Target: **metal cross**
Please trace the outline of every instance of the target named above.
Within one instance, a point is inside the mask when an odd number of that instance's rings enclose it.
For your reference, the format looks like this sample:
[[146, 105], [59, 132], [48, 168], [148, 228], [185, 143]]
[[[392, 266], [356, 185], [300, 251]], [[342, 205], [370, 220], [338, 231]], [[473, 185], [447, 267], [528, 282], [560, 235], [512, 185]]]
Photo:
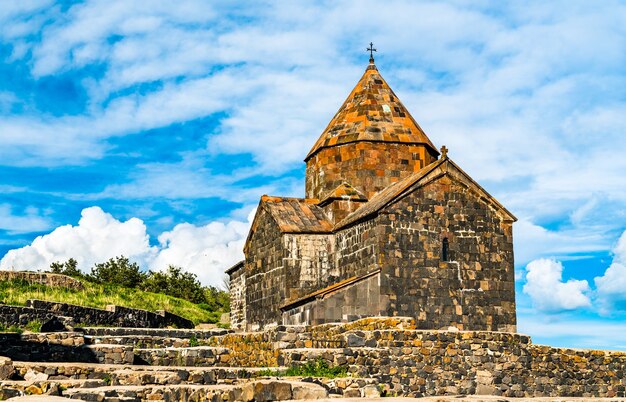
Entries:
[[370, 52], [370, 63], [372, 63], [374, 62], [373, 53], [377, 51], [377, 49], [373, 48], [373, 44], [371, 41], [370, 44], [369, 48], [368, 48], [365, 50]]

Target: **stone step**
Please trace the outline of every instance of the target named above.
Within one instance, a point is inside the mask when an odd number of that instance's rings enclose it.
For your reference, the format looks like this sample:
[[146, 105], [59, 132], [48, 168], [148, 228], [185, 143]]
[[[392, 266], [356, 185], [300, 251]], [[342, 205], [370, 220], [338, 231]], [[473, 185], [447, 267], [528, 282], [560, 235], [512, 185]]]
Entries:
[[283, 367], [264, 368], [216, 367], [153, 366], [146, 366], [78, 363], [49, 363], [13, 362], [17, 376], [23, 378], [28, 372], [45, 374], [48, 379], [72, 380], [77, 379], [98, 379], [103, 380], [112, 385], [160, 385], [183, 384], [209, 385], [221, 383], [233, 383], [258, 377], [259, 374], [287, 370]]
[[63, 390], [78, 388], [94, 388], [108, 385], [104, 380], [88, 379], [50, 379], [40, 373], [29, 380], [24, 380], [0, 381], [0, 400], [4, 400], [9, 398], [27, 395], [60, 395]]
[[230, 360], [230, 350], [226, 348], [205, 346], [196, 346], [198, 347], [176, 348], [162, 348], [140, 349], [135, 349], [135, 363], [143, 365], [174, 366], [197, 366], [201, 367], [214, 366], [225, 366]]
[[100, 401], [104, 402], [113, 401], [150, 401], [154, 400], [175, 401], [189, 400], [198, 401], [211, 401], [215, 400], [230, 401], [275, 401], [320, 399], [328, 397], [328, 391], [323, 387], [314, 383], [288, 380], [261, 380], [235, 385], [173, 385], [151, 386], [108, 386], [89, 389], [68, 389], [62, 395], [75, 399], [80, 399], [86, 401]]
[[186, 385], [161, 385], [139, 386], [107, 386], [89, 389], [69, 389], [63, 392], [64, 397], [86, 401], [109, 402], [121, 402], [164, 401], [184, 401], [191, 400], [195, 401], [230, 400], [236, 400], [228, 397], [235, 386], [229, 385]]
[[104, 327], [86, 327], [78, 329], [85, 335], [92, 336], [150, 336], [176, 338], [188, 339], [192, 338], [201, 339], [207, 339], [214, 336], [221, 336], [235, 332], [231, 330], [217, 328], [215, 329], [191, 329], [147, 328]]
[[379, 380], [372, 378], [356, 378], [352, 377], [330, 378], [275, 377], [277, 373], [285, 373], [287, 367], [261, 368], [195, 367], [132, 366], [118, 365], [96, 365], [85, 363], [74, 364], [14, 362], [18, 375], [23, 376], [30, 371], [30, 377], [40, 374], [46, 376], [42, 380], [52, 382], [58, 382], [80, 380], [98, 380], [112, 386], [163, 386], [186, 385], [236, 385], [260, 379], [282, 381], [297, 381], [308, 382], [323, 386], [332, 395], [343, 395], [347, 397], [370, 396], [378, 389]]
[[91, 345], [105, 344], [126, 345], [136, 348], [154, 348], [177, 347], [190, 347], [192, 342], [190, 338], [176, 338], [159, 336], [143, 335], [126, 335], [120, 336], [108, 335], [100, 336], [84, 335], [84, 343]]

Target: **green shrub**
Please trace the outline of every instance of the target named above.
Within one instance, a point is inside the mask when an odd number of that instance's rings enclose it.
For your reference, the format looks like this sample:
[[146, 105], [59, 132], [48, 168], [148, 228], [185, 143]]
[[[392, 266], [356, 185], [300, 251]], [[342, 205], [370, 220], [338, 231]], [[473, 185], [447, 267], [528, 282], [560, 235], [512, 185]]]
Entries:
[[189, 340], [189, 346], [191, 347], [195, 347], [199, 346], [200, 343], [199, 342], [195, 335], [192, 335]]
[[24, 329], [33, 332], [40, 332], [42, 324], [41, 322], [37, 320], [32, 320], [34, 321], [29, 321], [24, 327]]
[[50, 272], [57, 274], [61, 274], [69, 276], [76, 278], [84, 278], [85, 276], [82, 271], [78, 269], [76, 259], [71, 258], [64, 263], [58, 262], [53, 262], [50, 266]]
[[123, 256], [112, 258], [105, 262], [96, 264], [92, 269], [88, 278], [96, 283], [111, 284], [129, 288], [138, 288], [144, 281], [146, 277], [145, 273], [141, 272], [138, 264], [134, 262], [130, 262], [128, 258]]
[[287, 376], [312, 377], [321, 377], [330, 378], [343, 377], [347, 376], [347, 368], [344, 366], [340, 366], [330, 367], [326, 361], [321, 357], [313, 361], [309, 361], [303, 365], [293, 366], [288, 369], [285, 374]]

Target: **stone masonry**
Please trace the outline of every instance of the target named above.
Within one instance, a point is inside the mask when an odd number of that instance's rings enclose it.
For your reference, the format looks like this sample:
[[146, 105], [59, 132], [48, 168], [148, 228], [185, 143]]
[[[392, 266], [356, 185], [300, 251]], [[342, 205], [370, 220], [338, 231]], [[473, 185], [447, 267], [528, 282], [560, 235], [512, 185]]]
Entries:
[[451, 326], [461, 330], [516, 331], [516, 324], [512, 227], [515, 217], [449, 158], [445, 146], [440, 154], [391, 89], [371, 62], [360, 80], [306, 157], [306, 198], [262, 197], [244, 249], [245, 260], [228, 270], [231, 280], [231, 321], [234, 328], [252, 330], [280, 324], [307, 325], [350, 321], [369, 316], [411, 316], [419, 329], [446, 329]]
[[[25, 357], [28, 350], [36, 350], [38, 355], [29, 360], [0, 358], [0, 399], [25, 394], [48, 394], [93, 401], [179, 401], [258, 401], [304, 399], [393, 396], [428, 397], [476, 396], [489, 400], [505, 401], [509, 398], [558, 397], [560, 401], [604, 397], [616, 401], [626, 397], [626, 352], [566, 349], [533, 344], [529, 337], [521, 334], [487, 331], [429, 330], [416, 329], [416, 320], [408, 317], [378, 317], [361, 319], [346, 323], [331, 323], [314, 326], [282, 325], [256, 332], [235, 332], [224, 330], [198, 330], [119, 328], [85, 328], [79, 333], [0, 335], [0, 340], [7, 337], [6, 344], [22, 345]], [[303, 377], [286, 376], [289, 368], [321, 362], [331, 368], [344, 370], [336, 377], [317, 374]], [[62, 346], [76, 353], [93, 353], [89, 363], [75, 362], [76, 355], [56, 353]], [[0, 347], [0, 356], [7, 350]]]

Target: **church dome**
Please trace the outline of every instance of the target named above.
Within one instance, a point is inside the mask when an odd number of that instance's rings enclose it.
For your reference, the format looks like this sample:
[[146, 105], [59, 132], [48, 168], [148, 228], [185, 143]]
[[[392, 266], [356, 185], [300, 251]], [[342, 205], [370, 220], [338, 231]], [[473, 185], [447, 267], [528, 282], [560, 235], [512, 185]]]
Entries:
[[319, 198], [345, 181], [358, 189], [369, 197], [391, 184], [415, 172], [436, 160], [439, 153], [427, 136], [380, 74], [372, 58], [370, 63], [359, 81], [305, 158], [307, 165], [307, 198]]

